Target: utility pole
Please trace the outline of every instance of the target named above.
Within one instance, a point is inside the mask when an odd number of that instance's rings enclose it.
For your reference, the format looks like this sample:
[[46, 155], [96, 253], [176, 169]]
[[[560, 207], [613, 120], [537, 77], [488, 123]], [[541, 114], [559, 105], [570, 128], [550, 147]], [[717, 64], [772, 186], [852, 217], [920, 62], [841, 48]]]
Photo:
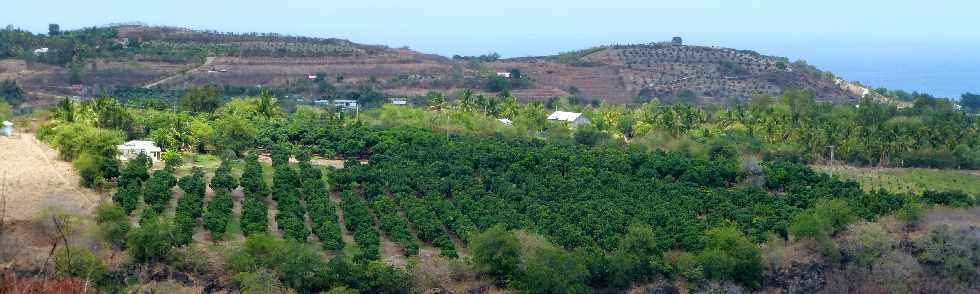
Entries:
[[828, 145], [830, 146], [825, 146], [830, 149], [830, 176], [833, 177], [834, 163], [834, 157], [835, 145]]

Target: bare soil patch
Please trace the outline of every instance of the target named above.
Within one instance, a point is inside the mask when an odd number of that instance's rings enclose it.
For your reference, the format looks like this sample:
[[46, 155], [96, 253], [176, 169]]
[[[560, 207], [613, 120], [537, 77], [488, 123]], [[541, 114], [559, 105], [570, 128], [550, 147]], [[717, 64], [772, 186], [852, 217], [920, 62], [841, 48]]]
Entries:
[[45, 144], [36, 140], [33, 134], [19, 133], [10, 138], [6, 137], [0, 137], [0, 180], [6, 187], [7, 197], [5, 210], [6, 220], [34, 220], [40, 212], [43, 203], [50, 201], [55, 202], [78, 209], [81, 213], [91, 213], [98, 204], [103, 196], [93, 191], [79, 186], [79, 178], [77, 174], [72, 168], [70, 163], [58, 159], [57, 153]]

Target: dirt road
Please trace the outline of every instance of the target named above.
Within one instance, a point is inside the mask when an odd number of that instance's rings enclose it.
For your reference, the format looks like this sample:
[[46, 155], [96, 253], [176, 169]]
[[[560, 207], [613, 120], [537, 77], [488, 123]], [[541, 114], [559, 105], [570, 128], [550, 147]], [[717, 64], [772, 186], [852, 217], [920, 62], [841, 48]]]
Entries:
[[189, 74], [193, 72], [203, 70], [212, 64], [215, 58], [213, 57], [206, 57], [205, 62], [201, 65], [192, 69], [186, 71], [180, 72], [174, 75], [169, 76], [148, 84], [142, 87], [148, 89], [167, 82], [173, 79], [181, 77]]
[[73, 210], [83, 214], [91, 212], [100, 200], [100, 195], [94, 191], [80, 187], [78, 175], [72, 168], [70, 163], [58, 159], [57, 153], [45, 144], [36, 140], [33, 134], [20, 133], [11, 138], [0, 137], [0, 181], [6, 188], [6, 196], [5, 219], [10, 220], [31, 220], [37, 217], [43, 206], [56, 204], [62, 207]]

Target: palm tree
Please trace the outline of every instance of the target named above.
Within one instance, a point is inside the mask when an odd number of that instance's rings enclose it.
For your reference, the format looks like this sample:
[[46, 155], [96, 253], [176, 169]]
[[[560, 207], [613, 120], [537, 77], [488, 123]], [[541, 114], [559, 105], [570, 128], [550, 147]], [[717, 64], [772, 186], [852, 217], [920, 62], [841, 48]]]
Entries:
[[445, 97], [442, 92], [430, 91], [427, 95], [427, 103], [429, 110], [438, 111], [443, 110], [446, 106], [446, 102]]
[[461, 94], [457, 99], [456, 107], [460, 110], [466, 112], [473, 111], [475, 107], [475, 103], [472, 90], [466, 89]]

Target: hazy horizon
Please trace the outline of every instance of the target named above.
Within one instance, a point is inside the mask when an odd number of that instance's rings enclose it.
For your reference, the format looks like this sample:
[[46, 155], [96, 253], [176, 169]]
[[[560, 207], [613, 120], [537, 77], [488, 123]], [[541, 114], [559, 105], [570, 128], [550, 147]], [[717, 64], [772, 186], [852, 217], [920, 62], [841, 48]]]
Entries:
[[509, 57], [548, 55], [600, 45], [656, 42], [680, 35], [687, 44], [729, 47], [802, 60], [849, 80], [856, 80], [869, 85], [923, 92], [956, 99], [964, 91], [980, 92], [980, 65], [980, 30], [976, 30], [975, 20], [980, 18], [980, 4], [966, 1], [894, 1], [876, 0], [859, 2], [833, 0], [816, 3], [790, 3], [768, 0], [731, 2], [727, 1], [628, 1], [582, 2], [500, 0], [492, 3], [469, 1], [448, 2], [429, 0], [411, 2], [375, 1], [368, 3], [320, 3], [310, 0], [288, 0], [276, 2], [249, 0], [226, 3], [177, 0], [160, 3], [135, 3], [110, 0], [87, 1], [19, 2], [1, 4], [10, 15], [2, 23], [44, 34], [49, 23], [58, 23], [65, 30], [112, 23], [138, 21], [148, 24], [234, 32], [271, 32], [293, 35], [342, 38], [360, 43], [412, 48], [422, 52], [443, 55], [476, 55], [493, 52]]

